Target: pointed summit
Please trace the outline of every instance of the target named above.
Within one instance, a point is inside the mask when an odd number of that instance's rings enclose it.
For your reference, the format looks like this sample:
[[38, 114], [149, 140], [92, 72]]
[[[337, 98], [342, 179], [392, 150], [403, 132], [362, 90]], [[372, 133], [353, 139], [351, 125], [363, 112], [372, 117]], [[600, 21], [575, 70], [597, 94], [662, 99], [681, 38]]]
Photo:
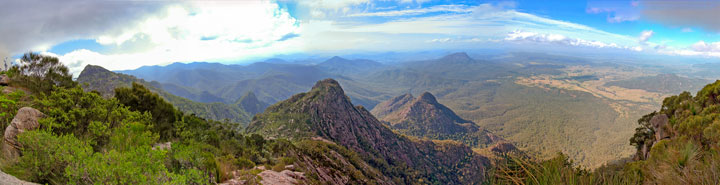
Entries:
[[83, 69], [78, 78], [82, 77], [83, 76], [89, 76], [94, 75], [100, 73], [105, 73], [112, 72], [100, 66], [92, 65], [88, 64], [90, 65], [86, 65], [84, 69]]
[[334, 56], [329, 59], [325, 61], [327, 62], [334, 61], [345, 61], [349, 60], [338, 56]]
[[451, 61], [458, 62], [469, 62], [474, 60], [466, 54], [468, 53], [462, 52], [458, 52], [456, 53], [454, 53], [443, 57], [439, 60]]
[[259, 113], [261, 113], [268, 105], [265, 103], [257, 99], [256, 95], [251, 91], [248, 91], [245, 95], [236, 101], [236, 104], [252, 115]]
[[438, 103], [435, 97], [435, 96], [428, 92], [424, 92], [419, 98], [418, 96], [418, 100], [427, 101], [425, 102], [430, 103], [434, 104]]

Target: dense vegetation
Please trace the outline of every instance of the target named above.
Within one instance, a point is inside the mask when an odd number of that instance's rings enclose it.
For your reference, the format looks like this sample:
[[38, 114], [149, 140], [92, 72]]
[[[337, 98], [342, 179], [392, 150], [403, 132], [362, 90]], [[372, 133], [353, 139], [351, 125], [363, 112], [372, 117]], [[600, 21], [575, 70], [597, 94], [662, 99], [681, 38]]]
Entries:
[[[163, 99], [140, 84], [134, 84], [130, 87], [115, 89], [116, 97], [106, 98], [95, 92], [86, 92], [79, 85], [72, 86], [54, 82], [56, 76], [48, 75], [54, 70], [40, 70], [30, 67], [31, 72], [44, 74], [36, 78], [30, 77], [25, 73], [12, 73], [13, 85], [9, 88], [15, 92], [0, 95], [1, 117], [6, 125], [20, 106], [31, 106], [46, 114], [40, 121], [41, 128], [20, 134], [17, 139], [21, 145], [20, 150], [23, 155], [18, 158], [3, 158], [1, 166], [2, 170], [21, 179], [40, 183], [61, 184], [210, 184], [232, 178], [231, 172], [238, 170], [242, 173], [246, 173], [245, 180], [258, 180], [254, 174], [260, 171], [250, 169], [257, 165], [280, 166], [291, 163], [295, 158], [315, 150], [310, 146], [299, 152], [289, 152], [297, 149], [294, 144], [284, 140], [268, 140], [257, 134], [246, 135], [239, 133], [234, 126], [224, 122], [211, 121], [181, 112]], [[41, 63], [54, 60], [34, 60]], [[65, 73], [62, 78], [70, 78], [69, 74]], [[24, 83], [29, 79], [36, 83]], [[48, 84], [53, 84], [48, 88], [44, 87]], [[170, 146], [161, 146], [167, 142]], [[28, 89], [26, 94], [22, 89]]]
[[[694, 96], [687, 92], [666, 98], [661, 109], [645, 116], [638, 120], [639, 126], [636, 130], [636, 134], [630, 139], [630, 143], [638, 148], [638, 155], [643, 155], [642, 145], [650, 146], [647, 159], [642, 160], [622, 160], [602, 167], [592, 172], [575, 167], [567, 157], [562, 155], [546, 161], [536, 162], [515, 156], [509, 156], [499, 164], [495, 179], [498, 183], [521, 184], [664, 184], [720, 184], [720, 80], [706, 86]], [[669, 118], [668, 125], [659, 127], [651, 124], [653, 117], [663, 115]], [[660, 137], [655, 136], [661, 132], [669, 135]]]

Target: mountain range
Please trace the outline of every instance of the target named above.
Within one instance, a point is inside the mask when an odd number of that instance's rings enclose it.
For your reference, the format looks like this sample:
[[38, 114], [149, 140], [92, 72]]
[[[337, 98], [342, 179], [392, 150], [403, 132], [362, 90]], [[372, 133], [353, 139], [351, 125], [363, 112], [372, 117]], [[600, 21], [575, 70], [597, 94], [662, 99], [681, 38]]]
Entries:
[[[234, 104], [251, 91], [260, 102], [271, 104], [290, 98], [294, 94], [308, 91], [318, 79], [333, 78], [343, 85], [344, 91], [354, 105], [361, 105], [370, 110], [401, 94], [421, 94], [427, 91], [458, 117], [472, 123], [485, 131], [471, 132], [479, 138], [477, 146], [485, 146], [491, 144], [482, 133], [486, 131], [506, 140], [518, 148], [543, 158], [551, 157], [558, 152], [566, 153], [574, 160], [585, 166], [598, 167], [611, 160], [633, 155], [633, 148], [627, 144], [627, 138], [633, 134], [632, 130], [638, 117], [654, 110], [661, 102], [663, 97], [677, 90], [671, 85], [662, 85], [663, 70], [637, 65], [599, 61], [584, 58], [532, 53], [513, 53], [475, 58], [464, 52], [458, 52], [434, 59], [419, 60], [396, 63], [380, 63], [362, 59], [347, 59], [340, 57], [297, 63], [276, 59], [245, 65], [230, 65], [197, 62], [185, 64], [177, 63], [166, 66], [149, 66], [118, 72], [136, 76], [150, 81], [155, 80], [164, 91], [198, 102], [216, 101], [220, 99], [225, 104]], [[644, 82], [645, 86], [617, 85], [613, 83], [644, 78], [656, 79]], [[404, 133], [411, 136], [424, 137], [428, 135]], [[385, 116], [376, 114], [383, 122]], [[456, 121], [462, 125], [468, 122]]]

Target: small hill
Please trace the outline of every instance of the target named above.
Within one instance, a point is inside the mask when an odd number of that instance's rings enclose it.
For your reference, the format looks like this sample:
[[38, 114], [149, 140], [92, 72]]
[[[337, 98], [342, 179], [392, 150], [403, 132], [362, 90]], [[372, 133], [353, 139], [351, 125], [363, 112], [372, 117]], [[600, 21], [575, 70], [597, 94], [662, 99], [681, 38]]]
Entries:
[[157, 93], [180, 110], [187, 113], [195, 114], [200, 117], [207, 119], [222, 121], [228, 121], [245, 125], [250, 122], [251, 115], [250, 115], [240, 107], [235, 105], [230, 105], [218, 102], [214, 103], [203, 103], [197, 102], [171, 94], [161, 88], [161, 84], [157, 82], [147, 82], [134, 76], [117, 73], [110, 71], [100, 66], [87, 65], [81, 73], [77, 80], [83, 87], [87, 91], [97, 91], [106, 98], [113, 97], [115, 88], [122, 87], [130, 87], [133, 82], [139, 83], [144, 85], [153, 92]]
[[405, 94], [391, 99], [385, 102], [378, 104], [371, 112], [393, 128], [401, 133], [418, 137], [424, 137], [432, 139], [447, 140], [447, 139], [459, 141], [474, 147], [485, 147], [502, 140], [501, 138], [485, 130], [480, 128], [473, 122], [463, 119], [454, 113], [452, 110], [438, 102], [434, 95], [428, 92], [424, 92], [420, 97], [416, 98], [409, 94]]
[[286, 100], [270, 106], [265, 112], [257, 115], [245, 131], [249, 133], [257, 133], [265, 136], [298, 140], [317, 138], [321, 138], [345, 147], [356, 152], [374, 168], [378, 169], [384, 174], [399, 184], [410, 184], [421, 182], [448, 184], [477, 184], [483, 182], [489, 162], [487, 158], [474, 153], [470, 148], [459, 143], [449, 141], [435, 142], [424, 140], [414, 140], [395, 133], [385, 126], [362, 106], [354, 107], [337, 81], [330, 79], [318, 81], [309, 92], [297, 94]]

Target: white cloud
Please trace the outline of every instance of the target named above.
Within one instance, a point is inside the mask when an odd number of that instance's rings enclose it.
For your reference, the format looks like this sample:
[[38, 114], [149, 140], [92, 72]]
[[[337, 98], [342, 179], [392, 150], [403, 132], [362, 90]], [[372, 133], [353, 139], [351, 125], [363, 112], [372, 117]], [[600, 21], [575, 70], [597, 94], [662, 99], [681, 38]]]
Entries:
[[691, 46], [692, 50], [698, 52], [720, 52], [720, 42], [707, 43], [703, 41], [699, 41], [697, 42]]
[[693, 32], [695, 31], [691, 28], [688, 27], [684, 28], [680, 31], [685, 32], [687, 33], [688, 32]]
[[[606, 43], [599, 41], [591, 41], [575, 38], [570, 38], [563, 35], [557, 34], [543, 34], [532, 32], [528, 32], [516, 30], [506, 35], [508, 36], [503, 40], [508, 41], [530, 42], [541, 43], [547, 43], [558, 44], [568, 46], [595, 47], [593, 48], [623, 48], [614, 43]], [[635, 48], [630, 48], [633, 50], [638, 50]]]
[[658, 52], [662, 54], [672, 55], [689, 56], [717, 57], [720, 57], [720, 42], [716, 42], [708, 43], [704, 41], [699, 41], [688, 47], [680, 49], [668, 47], [660, 48]]
[[359, 13], [348, 15], [350, 17], [365, 17], [376, 16], [380, 17], [397, 16], [403, 16], [420, 15], [429, 13], [440, 12], [466, 13], [472, 12], [473, 10], [468, 8], [468, 6], [462, 5], [436, 5], [438, 6], [427, 7], [429, 8], [413, 9], [399, 10], [389, 11], [371, 12]]
[[435, 43], [444, 43], [452, 41], [452, 39], [450, 38], [442, 38], [440, 39], [433, 39], [428, 41], [428, 42]]
[[93, 51], [82, 49], [68, 53], [60, 57], [62, 61], [68, 65], [73, 72], [79, 72], [87, 64], [98, 64], [112, 70], [131, 69], [146, 65], [168, 64], [174, 62], [207, 61], [229, 61], [262, 56], [267, 56], [281, 52], [296, 52], [299, 48], [289, 48], [288, 44], [296, 42], [293, 37], [297, 37], [300, 30], [299, 23], [285, 11], [280, 9], [277, 4], [266, 1], [256, 2], [198, 2], [182, 6], [175, 6], [169, 7], [161, 13], [151, 16], [135, 25], [128, 25], [126, 29], [118, 32], [112, 32], [98, 37], [97, 42], [102, 44], [122, 47], [135, 40], [141, 34], [147, 43], [142, 43], [150, 46], [141, 51], [118, 53], [107, 53], [103, 54]]
[[644, 43], [648, 41], [654, 34], [655, 33], [651, 30], [644, 30], [646, 31], [642, 31], [638, 39], [640, 43]]

